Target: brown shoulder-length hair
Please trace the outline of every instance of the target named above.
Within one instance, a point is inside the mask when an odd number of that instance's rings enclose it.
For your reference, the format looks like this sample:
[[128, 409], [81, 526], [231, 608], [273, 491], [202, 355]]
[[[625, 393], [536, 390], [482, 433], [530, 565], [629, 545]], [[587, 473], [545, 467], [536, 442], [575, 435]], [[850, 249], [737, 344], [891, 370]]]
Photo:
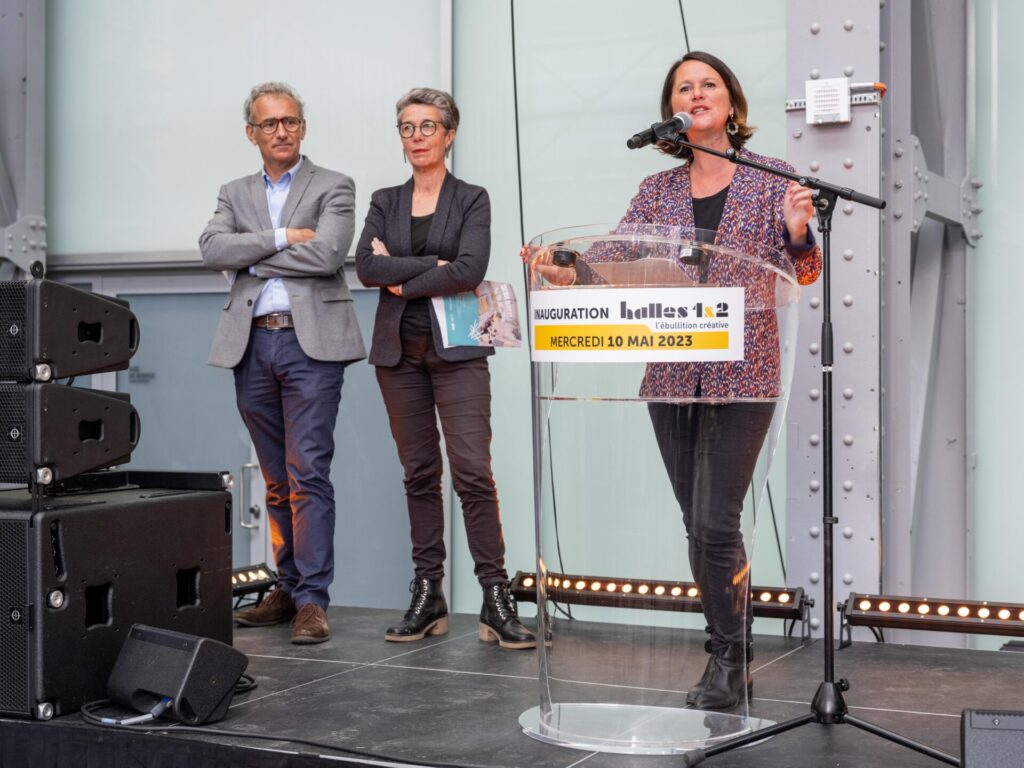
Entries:
[[[673, 116], [671, 102], [676, 71], [686, 61], [699, 61], [711, 67], [720, 75], [728, 91], [734, 115], [732, 119], [737, 125], [737, 132], [728, 136], [730, 143], [735, 150], [739, 151], [755, 131], [755, 127], [747, 123], [748, 108], [746, 99], [738, 79], [731, 69], [719, 58], [709, 53], [701, 51], [690, 51], [671, 65], [665, 78], [662, 90], [660, 107], [662, 120], [667, 120]], [[661, 151], [672, 156], [688, 160], [692, 159], [693, 153], [689, 148], [670, 142], [658, 142], [656, 146]]]

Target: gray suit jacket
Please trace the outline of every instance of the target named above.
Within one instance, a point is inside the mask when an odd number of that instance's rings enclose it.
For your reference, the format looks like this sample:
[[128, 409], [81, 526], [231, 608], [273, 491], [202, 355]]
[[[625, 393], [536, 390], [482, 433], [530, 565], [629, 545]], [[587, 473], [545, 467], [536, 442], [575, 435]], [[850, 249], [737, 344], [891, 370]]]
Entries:
[[[317, 360], [352, 362], [366, 357], [351, 295], [343, 276], [343, 263], [354, 234], [354, 182], [346, 175], [317, 167], [306, 157], [293, 181], [281, 217], [281, 227], [315, 229], [315, 239], [277, 251], [262, 172], [231, 181], [220, 189], [216, 211], [199, 240], [204, 265], [211, 269], [235, 272], [235, 278], [221, 316], [208, 361], [211, 365], [233, 369], [245, 354], [251, 329], [253, 306], [267, 278], [280, 277], [288, 293], [297, 338], [306, 355]], [[249, 266], [255, 266], [256, 276], [249, 274]]]
[[[484, 278], [488, 266], [490, 246], [490, 207], [488, 194], [484, 188], [463, 182], [449, 173], [444, 180], [426, 242], [426, 256], [412, 256], [411, 229], [412, 179], [400, 186], [374, 191], [356, 252], [356, 273], [365, 285], [381, 287], [369, 362], [374, 365], [390, 367], [398, 364], [402, 353], [400, 333], [401, 320], [407, 301], [415, 298], [447, 295], [475, 289]], [[438, 356], [447, 361], [467, 360], [494, 354], [493, 347], [459, 347], [444, 349], [432, 303], [430, 307], [435, 345]], [[376, 256], [372, 254], [371, 242], [375, 236], [383, 241], [391, 256]], [[400, 284], [403, 288], [403, 297], [395, 296], [385, 287]], [[437, 266], [439, 258], [449, 262], [446, 266]]]

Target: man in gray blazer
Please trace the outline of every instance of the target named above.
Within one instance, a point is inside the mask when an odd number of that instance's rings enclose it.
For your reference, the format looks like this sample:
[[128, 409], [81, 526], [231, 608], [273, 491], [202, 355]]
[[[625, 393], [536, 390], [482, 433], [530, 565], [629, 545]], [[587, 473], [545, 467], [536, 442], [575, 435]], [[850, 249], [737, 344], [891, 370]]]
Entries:
[[354, 232], [354, 183], [349, 177], [314, 165], [299, 152], [306, 130], [302, 100], [287, 84], [270, 82], [254, 87], [244, 105], [247, 138], [260, 152], [264, 167], [258, 172], [222, 186], [216, 209], [199, 242], [204, 265], [224, 272], [231, 284], [209, 357], [209, 364], [233, 369], [238, 408], [252, 438], [267, 487], [266, 503], [279, 578], [278, 587], [258, 606], [235, 615], [240, 626], [267, 626], [291, 620], [293, 643], [320, 643], [330, 638], [326, 612], [333, 573], [335, 503], [330, 471], [334, 450], [333, 431], [339, 406], [345, 365], [366, 356], [343, 266]]

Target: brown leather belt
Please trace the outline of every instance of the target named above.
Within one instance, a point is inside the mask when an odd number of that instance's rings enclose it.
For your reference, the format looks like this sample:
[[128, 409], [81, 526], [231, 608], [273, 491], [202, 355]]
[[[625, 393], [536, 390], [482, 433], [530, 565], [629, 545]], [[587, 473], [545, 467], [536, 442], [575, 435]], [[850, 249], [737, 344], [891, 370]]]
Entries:
[[289, 329], [294, 327], [294, 323], [292, 315], [288, 313], [272, 313], [265, 315], [253, 318], [252, 326], [258, 328], [272, 330]]

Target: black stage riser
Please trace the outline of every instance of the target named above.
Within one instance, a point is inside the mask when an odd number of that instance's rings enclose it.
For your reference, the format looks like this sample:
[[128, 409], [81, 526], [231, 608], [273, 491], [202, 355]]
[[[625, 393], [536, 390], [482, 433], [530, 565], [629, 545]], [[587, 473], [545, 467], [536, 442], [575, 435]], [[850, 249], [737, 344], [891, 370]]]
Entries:
[[76, 711], [84, 701], [106, 697], [107, 679], [132, 625], [140, 623], [231, 643], [231, 500], [229, 492], [133, 489], [43, 498], [40, 511], [33, 513], [30, 493], [19, 490], [0, 493], [0, 714], [45, 718]]
[[47, 364], [52, 379], [124, 369], [138, 348], [140, 334], [137, 320], [124, 301], [80, 290], [67, 285], [46, 280], [0, 281], [0, 380], [19, 381], [48, 380], [37, 375], [36, 365]]

